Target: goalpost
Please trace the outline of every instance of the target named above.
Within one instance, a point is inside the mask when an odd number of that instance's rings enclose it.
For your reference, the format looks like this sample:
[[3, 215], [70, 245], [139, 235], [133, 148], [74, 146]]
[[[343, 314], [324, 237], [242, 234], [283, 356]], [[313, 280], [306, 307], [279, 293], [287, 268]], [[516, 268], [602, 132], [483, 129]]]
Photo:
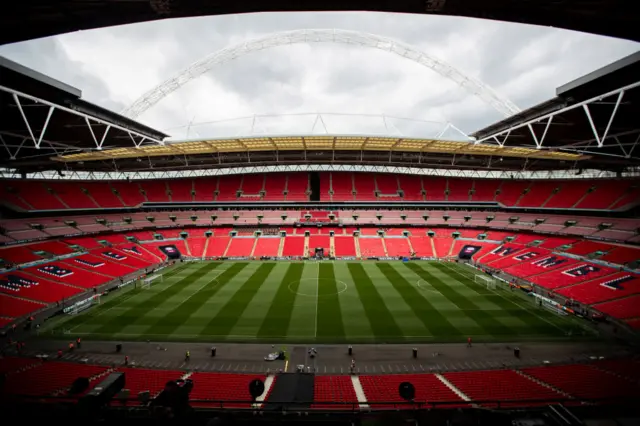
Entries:
[[475, 274], [474, 277], [474, 282], [477, 284], [484, 286], [488, 289], [496, 289], [496, 281], [493, 277], [485, 275], [486, 274]]
[[142, 281], [141, 286], [142, 289], [149, 289], [150, 287], [152, 282], [158, 280], [158, 281], [163, 282], [163, 275], [161, 274], [156, 274], [145, 277]]

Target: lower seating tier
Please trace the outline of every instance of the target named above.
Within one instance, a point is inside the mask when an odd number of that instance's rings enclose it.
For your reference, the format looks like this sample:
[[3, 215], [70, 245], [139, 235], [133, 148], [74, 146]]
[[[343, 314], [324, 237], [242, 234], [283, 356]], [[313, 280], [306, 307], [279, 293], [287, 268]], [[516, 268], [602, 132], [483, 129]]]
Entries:
[[62, 396], [68, 391], [75, 380], [80, 377], [85, 377], [89, 379], [91, 384], [95, 385], [100, 376], [106, 373], [110, 369], [107, 367], [94, 365], [56, 362], [45, 362], [35, 367], [23, 370], [6, 376], [5, 384], [0, 393], [7, 394], [41, 396], [49, 396], [56, 392], [62, 392]]
[[[51, 280], [42, 278], [36, 275], [29, 275], [18, 271], [15, 271], [0, 275], [0, 292], [13, 296], [46, 303], [52, 303], [66, 299], [80, 293], [84, 290], [80, 288], [54, 282]], [[5, 309], [0, 308], [0, 315], [17, 316], [8, 314]]]
[[[506, 369], [453, 372], [448, 372], [441, 375], [428, 373], [348, 376], [344, 375], [314, 375], [314, 388], [313, 409], [358, 409], [359, 405], [367, 404], [372, 409], [409, 408], [432, 406], [444, 408], [467, 407], [474, 402], [486, 407], [533, 406], [548, 402], [571, 399], [576, 402], [615, 403], [622, 399], [640, 397], [640, 362], [629, 358], [617, 360], [599, 360], [589, 364], [555, 365], [525, 368], [520, 371]], [[121, 367], [115, 368], [106, 366], [3, 356], [0, 360], [0, 374], [5, 374], [5, 385], [0, 391], [1, 395], [28, 396], [55, 396], [66, 398], [73, 383], [79, 376], [90, 379], [90, 388], [95, 386], [111, 372], [125, 373], [125, 389], [129, 390], [129, 400], [136, 400], [138, 393], [148, 391], [152, 400], [164, 389], [167, 382], [188, 377], [195, 384], [189, 398], [193, 407], [250, 408], [252, 399], [249, 392], [249, 384], [257, 378], [267, 384], [266, 394], [261, 396], [261, 401], [268, 401], [271, 385], [279, 379], [278, 375], [273, 376], [272, 380], [261, 374], [195, 372], [189, 375], [186, 371]], [[398, 390], [402, 382], [410, 382], [415, 388], [414, 404], [410, 404], [400, 397]], [[362, 392], [356, 390], [359, 381]]]
[[[222, 373], [195, 372], [190, 378], [194, 383], [194, 387], [190, 397], [193, 400], [230, 401], [251, 401], [251, 396], [249, 392], [249, 384], [255, 379], [265, 380], [267, 376], [261, 375]], [[252, 405], [249, 402], [245, 403], [240, 402], [238, 403], [225, 403], [224, 407], [248, 408]], [[197, 407], [212, 407], [219, 406], [221, 403], [208, 402], [194, 402], [193, 405]]]
[[369, 402], [374, 402], [373, 408], [386, 408], [405, 407], [410, 406], [400, 396], [398, 391], [400, 384], [407, 381], [412, 383], [415, 388], [415, 402], [425, 404], [442, 402], [453, 403], [447, 406], [452, 407], [464, 405], [464, 401], [453, 391], [449, 388], [434, 374], [390, 374], [388, 375], [374, 376], [366, 375], [360, 376], [360, 381], [366, 397]]
[[[512, 370], [497, 370], [493, 371], [478, 371], [445, 373], [443, 377], [472, 400], [479, 401], [483, 400], [502, 401], [528, 401], [562, 399], [563, 395], [552, 389], [544, 386]], [[483, 406], [495, 406], [495, 403], [490, 403]], [[518, 402], [513, 402], [512, 405], [522, 405]], [[543, 401], [539, 403], [545, 405]]]
[[[340, 409], [353, 409], [354, 405], [358, 403], [357, 397], [350, 376], [316, 376], [314, 382], [314, 401], [313, 408], [324, 408], [333, 410]], [[344, 405], [338, 404], [326, 404], [329, 403], [349, 403]]]
[[591, 365], [563, 365], [561, 366], [552, 366], [529, 368], [523, 369], [523, 372], [556, 388], [578, 399], [592, 399], [626, 397], [640, 397], [640, 384], [624, 379], [608, 372], [603, 371]]

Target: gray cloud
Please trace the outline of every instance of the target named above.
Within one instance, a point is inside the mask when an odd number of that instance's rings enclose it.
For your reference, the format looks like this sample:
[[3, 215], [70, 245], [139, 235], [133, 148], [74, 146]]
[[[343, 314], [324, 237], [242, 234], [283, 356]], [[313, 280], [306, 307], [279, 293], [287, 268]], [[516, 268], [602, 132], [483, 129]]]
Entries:
[[57, 38], [46, 38], [27, 42], [14, 44], [0, 47], [0, 54], [28, 67], [43, 73], [48, 76], [78, 88], [83, 91], [83, 98], [90, 99], [101, 106], [114, 111], [121, 111], [127, 104], [111, 97], [110, 92], [102, 77], [87, 71], [81, 61], [72, 60], [66, 53]]
[[[547, 28], [455, 17], [370, 13], [269, 13], [168, 20], [88, 31], [0, 47], [0, 54], [81, 89], [86, 99], [118, 112], [148, 90], [192, 63], [215, 51], [268, 33], [307, 28], [335, 28], [363, 31], [389, 37], [417, 47], [444, 60], [486, 83], [524, 109], [552, 96], [556, 87], [637, 50], [637, 43]], [[223, 121], [255, 114], [333, 112], [392, 115], [427, 120], [449, 121], [469, 133], [502, 117], [471, 94], [430, 70], [386, 52], [334, 44], [315, 44], [278, 47], [250, 53], [218, 67], [173, 93], [139, 118], [142, 122], [161, 129], [181, 127], [172, 134], [177, 137], [223, 136], [247, 133], [251, 125], [242, 120]], [[265, 120], [264, 128], [290, 133], [310, 132], [314, 119], [294, 116], [275, 120], [270, 128]], [[429, 123], [397, 122], [397, 128], [414, 136], [432, 131]], [[348, 123], [365, 127], [352, 130], [360, 134], [383, 125], [353, 118], [335, 126], [341, 131], [349, 131]]]

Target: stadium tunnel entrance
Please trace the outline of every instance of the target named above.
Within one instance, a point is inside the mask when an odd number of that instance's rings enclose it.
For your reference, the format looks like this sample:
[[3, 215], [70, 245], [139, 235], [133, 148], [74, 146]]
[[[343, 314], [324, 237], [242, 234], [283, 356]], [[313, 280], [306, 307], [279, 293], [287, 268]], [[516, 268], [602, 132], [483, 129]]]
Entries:
[[310, 196], [310, 201], [314, 201], [319, 202], [321, 193], [320, 188], [320, 174], [317, 172], [311, 172], [310, 175], [310, 185], [309, 185], [311, 193]]

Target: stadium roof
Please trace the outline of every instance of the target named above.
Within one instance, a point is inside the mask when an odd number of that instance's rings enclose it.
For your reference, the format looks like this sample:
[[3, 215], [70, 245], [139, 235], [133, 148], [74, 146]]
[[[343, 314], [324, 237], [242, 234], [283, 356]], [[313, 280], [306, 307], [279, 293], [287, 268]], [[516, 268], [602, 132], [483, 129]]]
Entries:
[[620, 166], [640, 164], [640, 124], [638, 120], [640, 116], [640, 51], [560, 87], [556, 91], [556, 97], [493, 124], [472, 134], [478, 143], [492, 143], [503, 147], [514, 146], [547, 149], [563, 152], [579, 152], [584, 154], [597, 156], [598, 161], [608, 162], [610, 160]]
[[507, 170], [521, 170], [524, 159], [534, 162], [531, 169], [557, 169], [560, 162], [574, 162], [588, 159], [589, 157], [574, 153], [563, 153], [515, 147], [502, 147], [490, 145], [478, 145], [468, 142], [393, 137], [365, 136], [316, 135], [310, 136], [284, 136], [235, 138], [169, 143], [164, 145], [90, 152], [61, 156], [54, 159], [73, 169], [79, 169], [107, 171], [112, 170], [115, 162], [118, 171], [137, 171], [142, 169], [165, 170], [186, 170], [194, 168], [211, 168], [240, 167], [254, 164], [269, 165], [296, 164], [350, 164], [407, 166], [427, 168], [434, 167], [471, 169], [480, 168]]
[[160, 144], [168, 135], [81, 99], [82, 91], [0, 56], [0, 138], [0, 164], [6, 167], [42, 167], [50, 162], [49, 157], [85, 150], [102, 149]]
[[0, 16], [0, 26], [3, 30], [0, 36], [0, 44], [14, 42], [80, 30], [168, 18], [253, 12], [298, 11], [336, 11], [359, 10], [427, 14], [443, 14], [508, 21], [556, 27], [640, 41], [640, 15], [633, 13], [635, 2], [625, 0], [534, 0], [394, 0], [274, 0], [266, 1], [244, 0], [218, 1], [186, 0], [64, 0], [51, 1], [32, 1], [12, 2], [4, 7]]
[[192, 141], [168, 141], [168, 135], [82, 100], [80, 91], [5, 59], [0, 60], [0, 112], [3, 118], [0, 123], [0, 166], [23, 173], [48, 170], [118, 172], [185, 170], [277, 165], [333, 164], [479, 170], [524, 171], [589, 169], [625, 172], [640, 165], [640, 151], [636, 147], [640, 141], [638, 86], [640, 81], [635, 81], [640, 73], [640, 52], [559, 88], [555, 98], [505, 119], [475, 133], [475, 141], [457, 141], [396, 136], [364, 135], [275, 135], [220, 138]]

